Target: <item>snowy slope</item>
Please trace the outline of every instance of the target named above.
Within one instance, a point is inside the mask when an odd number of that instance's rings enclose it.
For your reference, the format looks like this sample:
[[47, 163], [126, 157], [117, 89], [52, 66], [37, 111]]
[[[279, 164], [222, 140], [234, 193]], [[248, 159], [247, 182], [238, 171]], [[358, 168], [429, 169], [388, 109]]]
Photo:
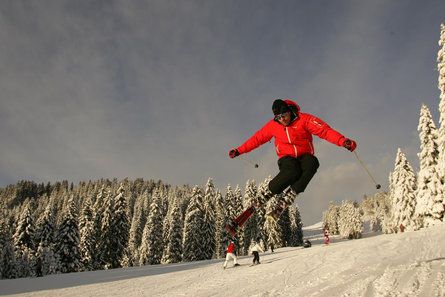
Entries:
[[206, 296], [439, 296], [445, 296], [445, 224], [415, 232], [386, 235], [370, 235], [360, 240], [346, 241], [335, 239], [331, 245], [325, 246], [320, 224], [305, 228], [305, 233], [313, 242], [313, 248], [281, 248], [272, 253], [268, 252], [260, 255], [262, 264], [250, 267], [252, 257], [239, 257], [241, 267], [222, 269], [222, 260], [203, 261], [194, 263], [149, 266], [103, 271], [66, 274], [29, 279], [0, 280], [0, 295], [15, 294], [22, 296]]

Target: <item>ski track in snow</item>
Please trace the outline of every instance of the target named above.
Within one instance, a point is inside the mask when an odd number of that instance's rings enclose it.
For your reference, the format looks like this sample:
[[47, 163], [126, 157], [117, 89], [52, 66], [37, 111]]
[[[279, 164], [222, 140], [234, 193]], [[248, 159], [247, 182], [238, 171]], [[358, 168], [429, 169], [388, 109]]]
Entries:
[[260, 255], [261, 265], [250, 266], [253, 256], [238, 257], [241, 267], [232, 267], [232, 261], [224, 271], [222, 267], [224, 259], [186, 263], [137, 267], [104, 271], [87, 272], [48, 276], [41, 278], [6, 280], [0, 280], [0, 295], [23, 296], [190, 296], [335, 296], [343, 297], [356, 296], [368, 297], [377, 296], [434, 296], [445, 297], [445, 223], [438, 226], [414, 232], [386, 235], [367, 234], [360, 240], [347, 241], [334, 237], [333, 243], [328, 246], [324, 245], [324, 237], [320, 226], [305, 227], [305, 236], [312, 241], [313, 247], [305, 249], [300, 247], [278, 249], [273, 253], [267, 252]]

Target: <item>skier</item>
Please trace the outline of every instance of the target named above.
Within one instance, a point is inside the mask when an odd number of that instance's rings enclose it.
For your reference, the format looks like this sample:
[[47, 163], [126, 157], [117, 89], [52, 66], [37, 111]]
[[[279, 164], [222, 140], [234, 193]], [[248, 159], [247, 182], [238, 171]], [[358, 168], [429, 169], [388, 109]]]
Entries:
[[259, 242], [254, 241], [250, 249], [252, 254], [253, 254], [254, 258], [253, 259], [253, 265], [258, 264], [260, 264], [259, 252], [264, 252], [261, 247], [258, 243]]
[[316, 172], [319, 166], [318, 160], [314, 155], [314, 151], [312, 135], [315, 135], [336, 145], [344, 147], [352, 152], [356, 149], [357, 145], [355, 141], [347, 138], [332, 128], [322, 120], [312, 115], [300, 112], [300, 108], [294, 101], [278, 99], [273, 102], [272, 109], [275, 118], [271, 120], [242, 145], [229, 151], [229, 156], [233, 158], [251, 151], [269, 141], [274, 137], [276, 152], [279, 158], [278, 162], [279, 172], [269, 183], [265, 193], [263, 193], [263, 201], [257, 201], [261, 206], [274, 195], [282, 193], [287, 188], [288, 195], [284, 195], [283, 205], [278, 206], [277, 210], [272, 216], [279, 216], [284, 208], [292, 204], [296, 196], [305, 190], [308, 184]]
[[303, 244], [304, 248], [308, 248], [311, 247], [311, 242], [309, 240], [305, 240], [304, 242], [304, 246]]
[[227, 248], [226, 251], [226, 259], [223, 265], [223, 268], [226, 269], [228, 261], [233, 258], [234, 266], [239, 266], [239, 264], [237, 262], [237, 257], [234, 250], [235, 250], [235, 245], [233, 241], [231, 241], [231, 242]]
[[328, 245], [329, 245], [330, 239], [328, 233], [329, 229], [327, 226], [324, 230], [324, 235], [326, 239], [325, 244]]

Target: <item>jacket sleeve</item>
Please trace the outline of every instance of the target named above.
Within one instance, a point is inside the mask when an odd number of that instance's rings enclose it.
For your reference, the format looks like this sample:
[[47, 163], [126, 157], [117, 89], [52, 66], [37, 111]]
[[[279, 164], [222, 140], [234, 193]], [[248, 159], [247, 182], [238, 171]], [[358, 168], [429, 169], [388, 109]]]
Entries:
[[338, 146], [342, 146], [344, 141], [345, 137], [337, 131], [331, 128], [330, 126], [320, 119], [312, 115], [308, 115], [308, 117], [305, 123], [306, 128], [310, 133], [328, 141]]
[[265, 125], [243, 144], [239, 147], [238, 146], [238, 151], [240, 155], [246, 153], [247, 153], [257, 148], [261, 145], [269, 141], [273, 136], [271, 132], [271, 125], [273, 124], [273, 120], [272, 120]]

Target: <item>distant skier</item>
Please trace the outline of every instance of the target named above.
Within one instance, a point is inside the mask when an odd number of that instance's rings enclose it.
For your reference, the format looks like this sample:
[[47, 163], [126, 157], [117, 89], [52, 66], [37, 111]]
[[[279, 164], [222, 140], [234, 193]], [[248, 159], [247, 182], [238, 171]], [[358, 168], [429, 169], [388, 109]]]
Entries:
[[310, 248], [311, 246], [311, 242], [309, 240], [305, 240], [304, 243], [303, 247], [306, 248]]
[[291, 205], [298, 194], [304, 191], [319, 167], [318, 159], [314, 155], [313, 134], [338, 146], [342, 146], [352, 152], [356, 149], [357, 145], [355, 141], [347, 138], [332, 128], [322, 120], [312, 115], [300, 112], [300, 108], [294, 101], [278, 99], [273, 102], [272, 109], [275, 118], [271, 120], [242, 145], [229, 151], [229, 156], [233, 158], [251, 151], [269, 141], [274, 137], [276, 152], [279, 158], [278, 162], [279, 172], [270, 182], [264, 194], [264, 201], [259, 201], [259, 204], [263, 204], [274, 195], [282, 193], [285, 189], [289, 187], [290, 195], [285, 195], [285, 206]]
[[226, 269], [228, 262], [231, 258], [232, 260], [233, 258], [234, 266], [239, 266], [239, 264], [237, 262], [237, 257], [235, 251], [235, 245], [233, 241], [231, 241], [231, 242], [227, 248], [226, 251], [226, 259], [223, 265], [223, 268]]
[[327, 226], [324, 230], [324, 235], [326, 239], [325, 244], [328, 245], [329, 245], [330, 239], [328, 233], [329, 229]]
[[254, 257], [253, 260], [253, 265], [258, 264], [260, 264], [259, 252], [264, 252], [263, 250], [257, 241], [256, 241], [254, 242], [253, 242], [251, 247], [250, 250]]

